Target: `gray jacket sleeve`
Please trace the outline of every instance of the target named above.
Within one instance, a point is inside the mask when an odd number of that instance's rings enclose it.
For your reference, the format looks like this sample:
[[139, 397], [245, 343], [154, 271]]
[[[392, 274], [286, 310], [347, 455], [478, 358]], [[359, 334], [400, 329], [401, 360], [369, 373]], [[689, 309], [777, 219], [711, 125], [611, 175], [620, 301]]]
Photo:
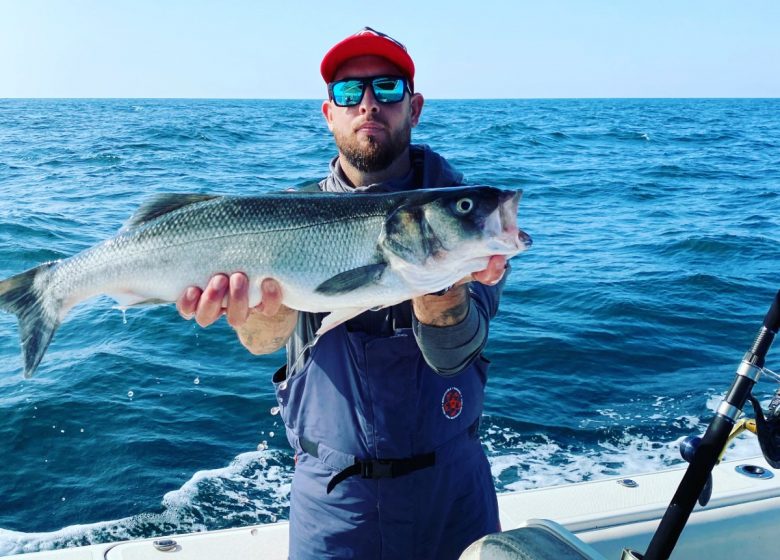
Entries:
[[510, 270], [508, 268], [501, 281], [495, 286], [487, 286], [474, 281], [468, 285], [471, 298], [469, 309], [464, 320], [455, 325], [444, 327], [431, 326], [422, 324], [413, 315], [412, 320], [413, 331], [419, 347], [427, 364], [439, 374], [445, 376], [455, 375], [464, 369], [480, 354], [488, 339], [489, 321], [497, 314], [500, 297]]

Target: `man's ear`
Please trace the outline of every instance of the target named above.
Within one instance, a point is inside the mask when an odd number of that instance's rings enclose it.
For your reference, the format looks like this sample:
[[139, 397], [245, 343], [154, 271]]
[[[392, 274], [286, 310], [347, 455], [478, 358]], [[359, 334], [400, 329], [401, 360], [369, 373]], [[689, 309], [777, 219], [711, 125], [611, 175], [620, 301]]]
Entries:
[[411, 126], [414, 127], [418, 124], [424, 103], [424, 97], [419, 93], [413, 93], [410, 100], [411, 116]]
[[322, 112], [327, 124], [330, 131], [333, 131], [332, 125], [333, 117], [333, 106], [329, 100], [325, 100], [322, 104]]

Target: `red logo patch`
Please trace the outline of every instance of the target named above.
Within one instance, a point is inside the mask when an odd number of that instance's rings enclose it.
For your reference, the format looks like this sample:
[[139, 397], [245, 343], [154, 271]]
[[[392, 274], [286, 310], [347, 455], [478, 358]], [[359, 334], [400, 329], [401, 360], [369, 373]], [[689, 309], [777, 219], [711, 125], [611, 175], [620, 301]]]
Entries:
[[463, 406], [463, 399], [461, 391], [456, 387], [451, 387], [445, 391], [442, 400], [442, 410], [444, 415], [449, 419], [455, 419], [461, 414]]

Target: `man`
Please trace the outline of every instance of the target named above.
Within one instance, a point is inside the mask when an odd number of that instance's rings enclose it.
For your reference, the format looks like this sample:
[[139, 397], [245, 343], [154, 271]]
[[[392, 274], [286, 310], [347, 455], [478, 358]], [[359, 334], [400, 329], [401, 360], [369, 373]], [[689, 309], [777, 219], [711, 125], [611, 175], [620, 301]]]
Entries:
[[[492, 257], [487, 268], [441, 294], [425, 295], [392, 307], [365, 313], [324, 334], [314, 346], [311, 342], [324, 314], [300, 313], [281, 305], [282, 289], [272, 278], [262, 281], [262, 303], [250, 310], [247, 303], [247, 278], [242, 272], [214, 276], [204, 290], [191, 286], [177, 302], [180, 313], [206, 327], [225, 313], [245, 347], [255, 354], [270, 353], [286, 345], [288, 363], [273, 378], [289, 441], [297, 453], [291, 494], [290, 558], [386, 558], [455, 559], [469, 543], [499, 528], [496, 498], [489, 466], [477, 435], [488, 363], [480, 353], [487, 340], [488, 320], [496, 314], [506, 263], [505, 257]], [[339, 150], [328, 175], [317, 187], [335, 192], [381, 192], [460, 185], [464, 177], [426, 146], [410, 146], [411, 130], [418, 123], [425, 100], [414, 89], [414, 63], [401, 43], [367, 27], [334, 46], [323, 58], [320, 71], [328, 87], [328, 99], [321, 108]]]

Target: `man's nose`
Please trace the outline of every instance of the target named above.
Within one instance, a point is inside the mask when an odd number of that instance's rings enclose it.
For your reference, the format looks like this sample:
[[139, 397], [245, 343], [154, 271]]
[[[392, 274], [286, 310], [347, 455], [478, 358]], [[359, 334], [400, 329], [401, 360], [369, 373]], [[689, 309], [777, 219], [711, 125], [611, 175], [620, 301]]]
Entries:
[[368, 86], [365, 91], [363, 97], [360, 104], [360, 112], [364, 113], [373, 112], [371, 113], [379, 112], [380, 108], [380, 104], [376, 99], [373, 93], [373, 87]]

